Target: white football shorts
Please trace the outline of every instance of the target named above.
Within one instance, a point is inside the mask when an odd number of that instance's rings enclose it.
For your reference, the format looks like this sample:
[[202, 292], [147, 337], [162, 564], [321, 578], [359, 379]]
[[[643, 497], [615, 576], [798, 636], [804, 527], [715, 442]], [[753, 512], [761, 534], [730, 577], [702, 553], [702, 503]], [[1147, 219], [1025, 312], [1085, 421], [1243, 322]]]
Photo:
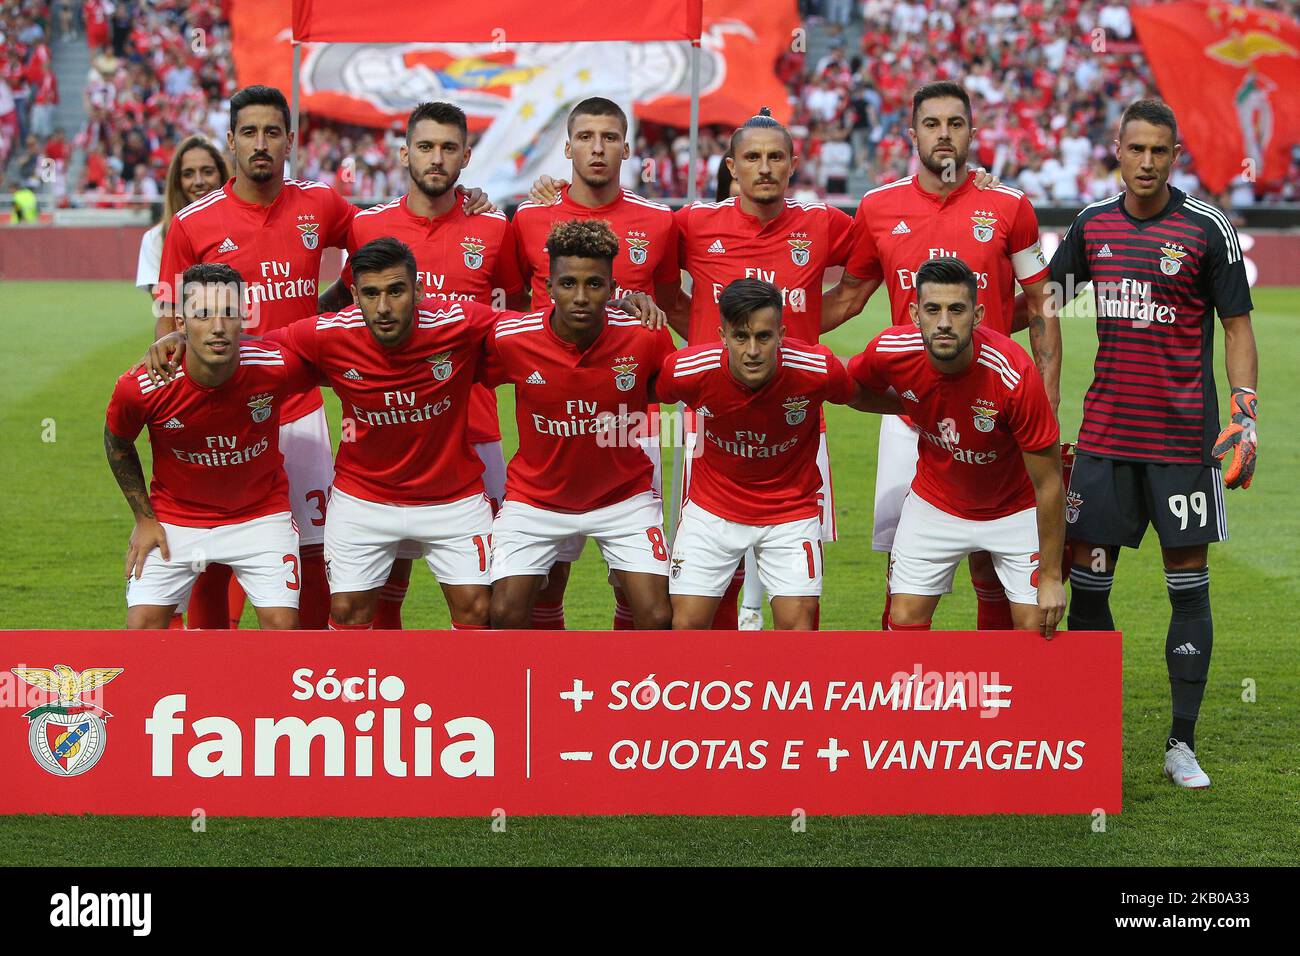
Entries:
[[1037, 605], [1037, 588], [1034, 580], [1038, 565], [1039, 545], [1036, 508], [1031, 508], [1000, 518], [988, 520], [969, 520], [952, 515], [934, 506], [916, 494], [909, 494], [905, 501], [893, 545], [889, 579], [890, 592], [923, 595], [939, 595], [951, 592], [955, 569], [961, 560], [977, 550], [991, 554], [995, 570], [1011, 603]]
[[413, 541], [420, 545], [419, 557], [423, 557], [440, 585], [489, 584], [492, 512], [488, 498], [481, 493], [443, 504], [403, 506], [371, 502], [334, 490], [324, 541], [325, 560], [331, 593], [369, 591], [382, 586], [387, 579], [402, 542]]
[[578, 514], [549, 511], [507, 499], [492, 524], [492, 581], [519, 575], [545, 575], [556, 561], [565, 542], [576, 536], [595, 539], [610, 570], [668, 575], [669, 556], [662, 526], [662, 499], [648, 491], [606, 507]]
[[171, 560], [163, 560], [160, 550], [155, 549], [148, 555], [140, 578], [130, 577], [127, 589], [127, 605], [169, 606], [180, 605], [187, 600], [194, 582], [207, 565], [215, 563], [230, 566], [254, 607], [298, 607], [300, 590], [299, 536], [290, 512], [282, 512], [239, 523], [201, 528], [163, 523]]
[[[472, 447], [484, 465], [483, 480], [493, 513], [498, 510], [504, 498], [506, 468], [501, 441], [485, 443], [475, 443]], [[397, 555], [399, 559], [414, 560], [424, 556], [425, 550], [420, 541], [406, 540], [399, 545]]]
[[873, 516], [872, 549], [886, 554], [892, 550], [904, 501], [908, 496], [916, 471], [919, 454], [919, 432], [894, 415], [882, 415], [881, 419]]
[[765, 591], [773, 597], [821, 595], [823, 568], [821, 524], [815, 516], [770, 526], [745, 525], [719, 517], [689, 501], [684, 508], [673, 546], [669, 584], [670, 594], [722, 597], [737, 567], [752, 547], [756, 557], [759, 576]]
[[279, 440], [288, 482], [292, 513], [299, 529], [301, 545], [318, 545], [324, 541], [327, 510], [334, 473], [333, 453], [324, 408], [319, 408], [304, 417], [281, 425]]

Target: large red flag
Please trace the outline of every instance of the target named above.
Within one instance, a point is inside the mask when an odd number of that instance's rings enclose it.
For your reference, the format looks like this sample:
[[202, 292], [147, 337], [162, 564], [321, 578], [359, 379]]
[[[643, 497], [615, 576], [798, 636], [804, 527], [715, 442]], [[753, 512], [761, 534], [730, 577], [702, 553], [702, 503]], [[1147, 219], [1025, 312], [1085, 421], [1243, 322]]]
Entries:
[[364, 43], [451, 42], [567, 42], [583, 40], [685, 40], [699, 38], [701, 26], [701, 0], [640, 0], [628, 4], [608, 3], [594, 9], [591, 0], [548, 0], [544, 5], [528, 0], [494, 0], [490, 3], [468, 3], [454, 0], [293, 0], [293, 38], [299, 41]]
[[[637, 118], [683, 128], [689, 123], [690, 58], [687, 43], [662, 41], [600, 44], [509, 42], [520, 38], [508, 32], [503, 43], [430, 43], [414, 39], [415, 31], [403, 25], [404, 43], [304, 43], [300, 78], [303, 112], [364, 126], [385, 127], [404, 118], [422, 100], [450, 100], [466, 111], [472, 130], [483, 131], [499, 118], [510, 123], [522, 108], [531, 112], [584, 95], [605, 95], [633, 105]], [[700, 71], [702, 125], [737, 125], [768, 104], [779, 121], [789, 121], [788, 95], [775, 70], [776, 59], [795, 42], [799, 22], [795, 0], [705, 0]], [[291, 0], [234, 0], [231, 16], [234, 60], [239, 84], [263, 83], [288, 91], [292, 83]], [[545, 7], [548, 22], [560, 23], [553, 7]], [[535, 103], [534, 92], [543, 85], [548, 95]]]
[[1177, 114], [1180, 140], [1192, 151], [1200, 180], [1212, 192], [1221, 192], [1233, 180], [1243, 175], [1265, 185], [1279, 182], [1289, 169], [1291, 148], [1300, 138], [1300, 23], [1276, 12], [1213, 2], [1180, 2], [1133, 8], [1131, 12], [1161, 95]]

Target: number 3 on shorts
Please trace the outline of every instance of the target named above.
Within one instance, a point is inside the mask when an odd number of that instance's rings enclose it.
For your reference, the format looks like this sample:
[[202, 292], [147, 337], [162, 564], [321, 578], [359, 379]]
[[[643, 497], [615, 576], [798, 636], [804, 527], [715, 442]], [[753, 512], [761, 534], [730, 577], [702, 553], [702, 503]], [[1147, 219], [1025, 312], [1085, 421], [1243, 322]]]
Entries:
[[658, 527], [651, 527], [646, 529], [646, 534], [652, 546], [652, 553], [655, 560], [660, 561], [667, 561], [669, 557], [664, 540], [662, 530]]
[[300, 587], [298, 564], [297, 556], [290, 554], [283, 555], [283, 563], [289, 566], [289, 579], [286, 583], [287, 590], [297, 591]]

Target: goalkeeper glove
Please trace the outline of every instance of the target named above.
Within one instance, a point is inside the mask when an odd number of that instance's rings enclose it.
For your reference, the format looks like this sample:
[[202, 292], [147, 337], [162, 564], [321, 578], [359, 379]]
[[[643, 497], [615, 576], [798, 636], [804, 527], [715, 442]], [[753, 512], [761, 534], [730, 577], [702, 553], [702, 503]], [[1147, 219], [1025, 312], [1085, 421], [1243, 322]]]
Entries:
[[1257, 400], [1255, 390], [1239, 387], [1233, 389], [1230, 402], [1231, 422], [1219, 435], [1212, 452], [1215, 458], [1222, 461], [1235, 449], [1235, 454], [1224, 464], [1223, 477], [1225, 485], [1229, 488], [1248, 488], [1251, 483], [1256, 465], [1257, 445], [1256, 423], [1257, 413]]

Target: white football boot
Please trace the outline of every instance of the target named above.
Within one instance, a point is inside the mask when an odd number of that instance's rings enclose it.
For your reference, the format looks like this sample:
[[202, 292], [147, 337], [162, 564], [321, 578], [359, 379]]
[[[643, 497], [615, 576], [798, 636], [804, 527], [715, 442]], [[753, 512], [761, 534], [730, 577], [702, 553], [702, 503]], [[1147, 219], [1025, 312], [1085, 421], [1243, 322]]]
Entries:
[[763, 620], [761, 610], [742, 605], [738, 615], [738, 629], [742, 631], [758, 631], [763, 630]]
[[1200, 766], [1193, 751], [1185, 743], [1179, 742], [1165, 753], [1164, 775], [1181, 788], [1202, 789], [1210, 787], [1210, 779]]

